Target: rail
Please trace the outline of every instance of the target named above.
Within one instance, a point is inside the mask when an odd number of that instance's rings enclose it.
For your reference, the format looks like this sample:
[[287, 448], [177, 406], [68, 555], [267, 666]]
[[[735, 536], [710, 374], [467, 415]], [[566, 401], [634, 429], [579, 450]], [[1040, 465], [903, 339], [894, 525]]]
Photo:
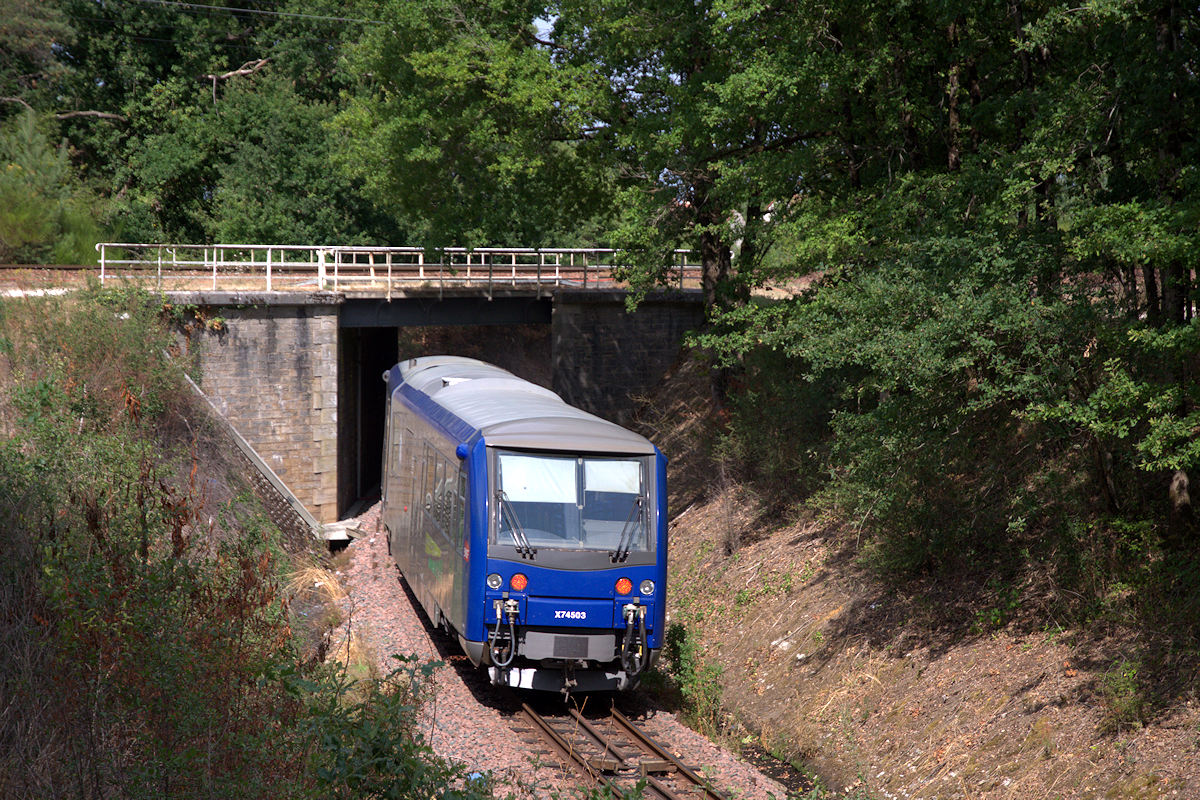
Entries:
[[[99, 280], [152, 284], [156, 290], [300, 291], [367, 292], [387, 294], [417, 288], [484, 288], [490, 297], [494, 289], [610, 288], [622, 286], [622, 270], [632, 264], [628, 252], [601, 248], [445, 248], [429, 251], [419, 247], [331, 246], [230, 244], [198, 245], [130, 243], [99, 243]], [[665, 266], [665, 283], [682, 289], [699, 284], [702, 269], [692, 250], [675, 250], [670, 264]]]
[[[597, 788], [620, 800], [636, 796], [660, 798], [664, 800], [726, 800], [725, 796], [711, 787], [706, 780], [614, 708], [607, 719], [589, 720], [574, 709], [569, 709], [569, 717], [544, 717], [526, 703], [522, 705], [524, 729], [542, 739], [564, 764], [575, 770], [589, 786]], [[642, 793], [635, 791], [640, 784]]]

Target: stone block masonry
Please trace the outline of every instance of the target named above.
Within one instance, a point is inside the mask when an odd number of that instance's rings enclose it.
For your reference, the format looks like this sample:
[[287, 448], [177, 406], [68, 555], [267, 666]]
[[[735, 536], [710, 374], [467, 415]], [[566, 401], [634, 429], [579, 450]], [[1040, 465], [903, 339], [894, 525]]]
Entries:
[[[346, 298], [332, 293], [235, 293], [205, 292], [172, 295], [174, 304], [194, 304], [225, 320], [221, 330], [202, 333], [200, 360], [200, 387], [215, 407], [321, 525], [337, 522], [340, 513], [378, 482], [378, 456], [382, 433], [382, 409], [367, 401], [384, 396], [378, 376], [388, 365], [377, 363], [383, 340], [389, 337], [388, 358], [397, 355], [396, 332], [370, 338], [342, 319]], [[677, 358], [683, 335], [703, 324], [703, 305], [699, 292], [665, 292], [648, 295], [633, 314], [626, 310], [623, 290], [569, 290], [553, 295], [549, 343], [529, 351], [542, 354], [537, 370], [566, 401], [615, 422], [628, 422], [640, 398], [650, 393]], [[515, 344], [498, 335], [488, 346], [513, 348]], [[509, 365], [522, 372], [521, 358]]]
[[[338, 519], [337, 437], [338, 433], [338, 345], [339, 308], [335, 297], [308, 296], [287, 302], [276, 298], [244, 297], [238, 303], [213, 309], [226, 320], [223, 330], [206, 334], [201, 357], [201, 387], [215, 405], [320, 523], [332, 523]], [[210, 294], [204, 300], [210, 307], [218, 304]]]
[[662, 292], [649, 294], [633, 313], [626, 309], [624, 291], [561, 291], [554, 296], [552, 330], [553, 389], [569, 403], [602, 417], [620, 423], [628, 422], [637, 406], [637, 400], [655, 387], [676, 359], [685, 333], [698, 328], [704, 321], [703, 299], [698, 291]]

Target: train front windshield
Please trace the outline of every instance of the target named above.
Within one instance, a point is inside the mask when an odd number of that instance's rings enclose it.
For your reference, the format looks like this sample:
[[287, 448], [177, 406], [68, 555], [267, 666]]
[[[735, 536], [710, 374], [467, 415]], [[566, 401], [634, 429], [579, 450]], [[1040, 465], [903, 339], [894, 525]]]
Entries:
[[622, 554], [653, 551], [654, 541], [649, 524], [648, 459], [632, 457], [568, 457], [498, 451], [496, 459], [495, 503], [496, 513], [492, 542], [523, 548], [541, 548], [575, 550], [599, 550]]

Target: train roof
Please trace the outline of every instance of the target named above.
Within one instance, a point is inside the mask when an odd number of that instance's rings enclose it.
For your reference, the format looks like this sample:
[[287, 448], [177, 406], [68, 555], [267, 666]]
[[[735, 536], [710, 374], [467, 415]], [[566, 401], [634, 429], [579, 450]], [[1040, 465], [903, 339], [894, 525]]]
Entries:
[[515, 448], [637, 454], [654, 454], [654, 445], [644, 437], [568, 404], [552, 391], [522, 379], [503, 369], [475, 359], [453, 356], [429, 356], [408, 360], [399, 364], [401, 380], [482, 434], [488, 445]]

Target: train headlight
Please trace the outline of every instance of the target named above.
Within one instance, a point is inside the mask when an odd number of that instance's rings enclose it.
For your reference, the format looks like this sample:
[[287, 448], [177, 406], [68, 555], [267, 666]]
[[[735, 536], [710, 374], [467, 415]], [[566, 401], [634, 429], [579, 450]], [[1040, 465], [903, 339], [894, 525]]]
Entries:
[[632, 583], [628, 578], [622, 577], [615, 583], [615, 590], [618, 595], [627, 595], [631, 593], [633, 587]]
[[515, 573], [510, 580], [510, 587], [515, 591], [523, 591], [526, 589], [528, 581], [526, 576], [521, 573]]
[[645, 596], [649, 596], [654, 593], [655, 585], [652, 580], [646, 579], [641, 582], [639, 588], [640, 593]]
[[486, 584], [489, 588], [494, 590], [499, 589], [502, 584], [502, 577], [498, 574], [494, 573], [487, 576], [486, 580]]

